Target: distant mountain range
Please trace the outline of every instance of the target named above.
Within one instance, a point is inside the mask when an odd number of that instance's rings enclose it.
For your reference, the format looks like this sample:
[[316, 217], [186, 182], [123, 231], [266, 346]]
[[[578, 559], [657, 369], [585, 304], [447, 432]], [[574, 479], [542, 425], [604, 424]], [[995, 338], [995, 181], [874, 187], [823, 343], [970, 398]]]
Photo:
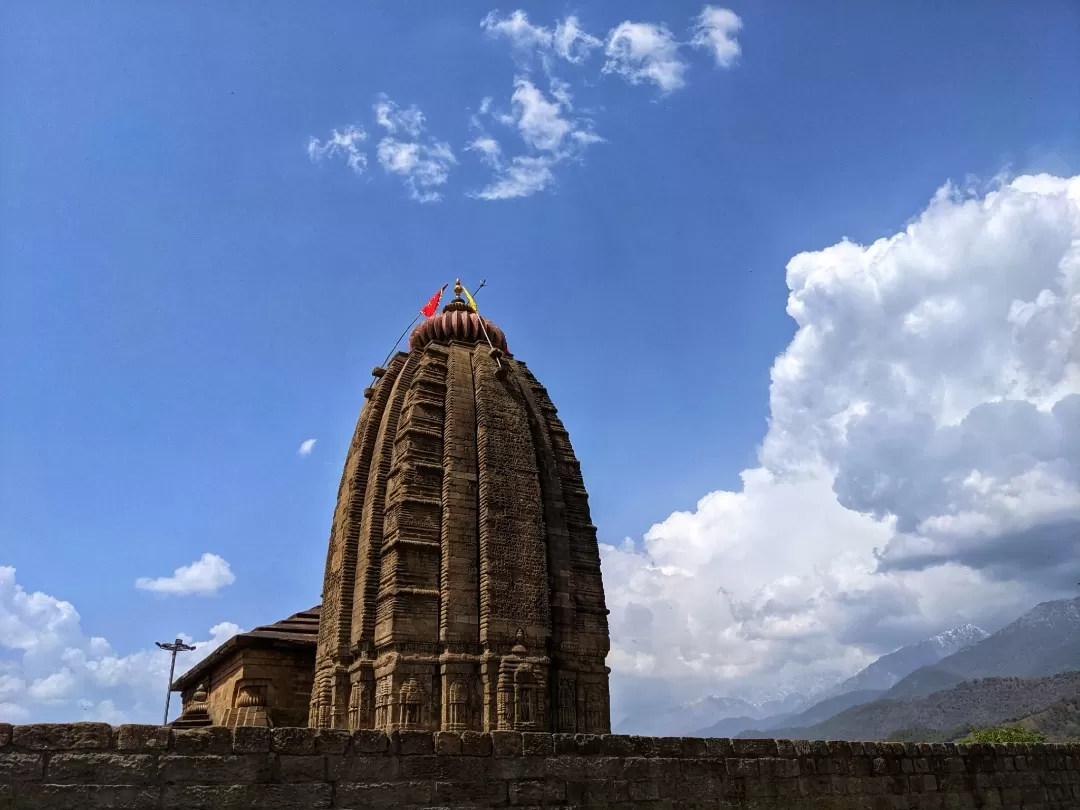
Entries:
[[[643, 713], [629, 716], [615, 726], [615, 733], [637, 734], [651, 736], [688, 736], [704, 726], [738, 718], [732, 727], [741, 730], [749, 727], [765, 718], [790, 716], [805, 704], [805, 698], [799, 694], [794, 694], [783, 700], [773, 700], [756, 704], [739, 698], [723, 697], [712, 695], [668, 709], [662, 712]], [[731, 736], [736, 732], [732, 731], [723, 736]]]
[[870, 701], [844, 708], [831, 717], [819, 719], [821, 713], [842, 704], [826, 701], [780, 724], [770, 723], [739, 733], [744, 737], [783, 737], [845, 739], [881, 739], [908, 729], [944, 731], [967, 724], [977, 725], [1037, 715], [1043, 719], [1030, 721], [1061, 730], [1077, 719], [1070, 711], [1071, 701], [1080, 700], [1080, 639], [1080, 598], [1042, 603], [1002, 629], [933, 663], [914, 670], [885, 692], [870, 691]]
[[935, 664], [945, 658], [988, 637], [988, 633], [972, 624], [966, 624], [960, 627], [950, 630], [913, 645], [907, 646], [881, 657], [858, 673], [840, 684], [835, 691], [840, 695], [853, 692], [882, 691], [889, 689], [901, 680], [919, 668]]
[[[942, 731], [994, 726], [1044, 712], [1056, 703], [1080, 701], [1080, 673], [1075, 671], [1042, 678], [987, 678], [965, 682], [928, 696], [904, 700], [882, 699], [848, 709], [825, 721], [808, 727], [768, 730], [766, 737], [813, 739], [883, 740], [911, 729]], [[760, 736], [747, 731], [742, 736]]]
[[[749, 729], [764, 731], [783, 726], [809, 726], [827, 719], [848, 708], [874, 700], [905, 677], [920, 667], [938, 662], [945, 657], [990, 635], [972, 624], [967, 624], [884, 655], [852, 677], [824, 692], [825, 697], [808, 707], [763, 717], [760, 711], [754, 712], [743, 711], [739, 715], [722, 717], [710, 725], [678, 733], [709, 737], [737, 736]], [[739, 700], [740, 708], [750, 705]]]
[[919, 668], [893, 686], [886, 696], [894, 700], [925, 696], [967, 680], [992, 676], [1033, 677], [1045, 676], [1080, 668], [1080, 598], [1042, 603], [992, 635], [931, 665]]
[[[969, 623], [882, 656], [859, 673], [830, 688], [825, 684], [813, 690], [820, 697], [814, 702], [795, 692], [781, 701], [758, 702], [714, 695], [661, 712], [630, 716], [616, 726], [616, 732], [668, 736], [754, 737], [881, 738], [882, 729], [903, 730], [897, 723], [919, 721], [939, 704], [917, 702], [946, 690], [961, 702], [973, 695], [1010, 695], [994, 716], [1002, 712], [1021, 719], [1026, 708], [1043, 723], [1060, 729], [1080, 720], [1080, 708], [1074, 716], [1069, 706], [1080, 707], [1080, 694], [1073, 696], [1065, 687], [1056, 709], [1049, 708], [1052, 700], [1026, 698], [1028, 686], [1002, 687], [995, 681], [979, 687], [983, 692], [951, 691], [962, 684], [981, 679], [1045, 678], [1080, 668], [1080, 598], [1042, 603], [992, 635]], [[964, 712], [940, 707], [943, 719], [935, 726], [909, 726], [946, 735], [950, 729], [939, 726]], [[981, 709], [970, 717], [982, 717], [986, 712]]]

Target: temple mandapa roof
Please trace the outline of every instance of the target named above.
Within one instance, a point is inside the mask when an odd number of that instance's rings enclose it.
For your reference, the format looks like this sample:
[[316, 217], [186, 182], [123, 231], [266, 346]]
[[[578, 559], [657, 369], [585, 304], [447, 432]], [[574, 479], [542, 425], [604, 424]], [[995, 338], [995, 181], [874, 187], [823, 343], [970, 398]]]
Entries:
[[215, 665], [234, 651], [246, 647], [262, 646], [279, 647], [310, 647], [313, 651], [317, 642], [321, 605], [317, 605], [307, 610], [299, 612], [273, 624], [257, 627], [250, 631], [233, 636], [204, 659], [175, 680], [172, 686], [173, 691], [181, 691], [196, 684]]

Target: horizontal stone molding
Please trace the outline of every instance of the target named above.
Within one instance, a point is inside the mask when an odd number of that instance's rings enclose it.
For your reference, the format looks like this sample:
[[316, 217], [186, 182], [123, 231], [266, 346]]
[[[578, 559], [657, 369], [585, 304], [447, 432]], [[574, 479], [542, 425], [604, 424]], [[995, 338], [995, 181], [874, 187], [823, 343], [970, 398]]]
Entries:
[[146, 808], [154, 810], [231, 807], [286, 808], [557, 807], [682, 808], [755, 807], [759, 808], [826, 807], [841, 810], [860, 808], [988, 807], [1061, 809], [1080, 807], [1080, 744], [960, 744], [653, 737], [522, 732], [384, 732], [249, 727], [176, 730], [160, 726], [80, 724], [0, 725], [0, 808]]

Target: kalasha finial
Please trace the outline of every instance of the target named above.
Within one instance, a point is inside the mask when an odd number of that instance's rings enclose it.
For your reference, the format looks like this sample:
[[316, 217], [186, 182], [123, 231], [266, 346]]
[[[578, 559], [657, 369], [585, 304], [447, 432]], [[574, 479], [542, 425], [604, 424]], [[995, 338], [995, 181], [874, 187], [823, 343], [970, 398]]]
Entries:
[[454, 288], [455, 295], [459, 300], [464, 289], [461, 283], [460, 278], [456, 278]]

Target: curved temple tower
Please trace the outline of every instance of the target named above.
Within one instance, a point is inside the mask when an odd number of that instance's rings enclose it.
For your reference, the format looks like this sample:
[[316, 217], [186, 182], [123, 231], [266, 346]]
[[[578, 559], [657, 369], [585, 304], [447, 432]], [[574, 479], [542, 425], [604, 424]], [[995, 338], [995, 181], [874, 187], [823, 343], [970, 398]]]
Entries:
[[412, 332], [408, 353], [398, 353], [385, 369], [377, 368], [346, 459], [329, 541], [309, 719], [310, 726], [354, 729], [480, 731], [511, 729], [601, 733], [609, 732], [608, 627], [597, 540], [580, 471], [567, 434], [546, 392], [524, 365], [509, 354], [503, 332], [460, 298], [460, 283], [454, 300]]

